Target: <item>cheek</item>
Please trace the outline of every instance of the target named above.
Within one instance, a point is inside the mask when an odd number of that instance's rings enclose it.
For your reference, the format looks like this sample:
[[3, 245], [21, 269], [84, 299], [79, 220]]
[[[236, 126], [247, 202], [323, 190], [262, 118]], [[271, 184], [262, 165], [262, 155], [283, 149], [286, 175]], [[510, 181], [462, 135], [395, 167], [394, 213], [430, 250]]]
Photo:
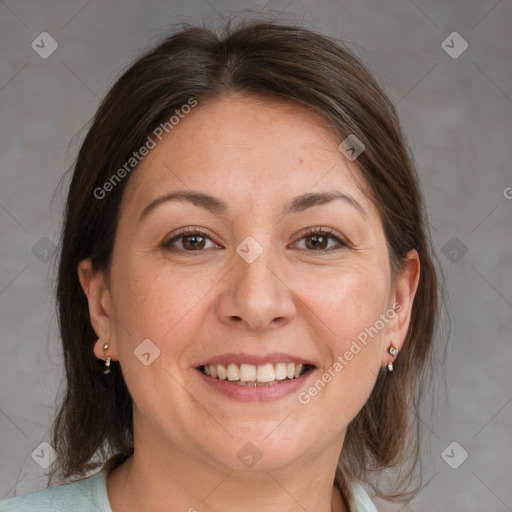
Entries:
[[[145, 265], [139, 261], [129, 272], [124, 272], [124, 279], [120, 279], [114, 292], [117, 326], [116, 333], [119, 350], [119, 357], [125, 381], [131, 396], [145, 418], [152, 418], [157, 423], [165, 423], [165, 416], [189, 403], [190, 396], [179, 383], [183, 381], [184, 372], [189, 368], [196, 333], [204, 323], [204, 299], [218, 280], [212, 279], [212, 275], [204, 275], [200, 273], [177, 273]], [[146, 367], [142, 354], [149, 353], [149, 363]], [[142, 340], [150, 339], [154, 346]]]
[[316, 317], [318, 324], [325, 326], [322, 330], [326, 340], [330, 340], [329, 345], [336, 354], [341, 354], [348, 349], [347, 345], [361, 333], [374, 326], [380, 315], [385, 312], [389, 291], [389, 280], [386, 271], [375, 266], [370, 269], [359, 266], [355, 266], [332, 272], [323, 278], [316, 276], [314, 281], [303, 287], [302, 299]]
[[189, 339], [188, 333], [202, 323], [197, 319], [203, 309], [201, 305], [218, 280], [213, 277], [213, 273], [192, 272], [173, 272], [168, 269], [157, 268], [139, 261], [133, 264], [130, 271], [124, 272], [124, 276], [118, 280], [118, 285], [114, 291], [116, 319], [118, 323], [117, 333], [120, 338], [120, 348], [123, 352], [132, 351], [143, 340], [148, 338], [159, 347], [162, 352], [177, 354], [187, 346]]
[[384, 269], [371, 272], [359, 267], [340, 272], [338, 278], [317, 283], [316, 292], [310, 291], [303, 295], [304, 301], [314, 313], [309, 318], [316, 318], [317, 333], [322, 337], [325, 365], [320, 370], [317, 377], [299, 398], [300, 402], [312, 412], [331, 424], [334, 430], [343, 428], [354, 418], [366, 401], [372, 390], [381, 365], [382, 346], [385, 339], [386, 323], [382, 321], [380, 315], [385, 314], [389, 289], [387, 275]]

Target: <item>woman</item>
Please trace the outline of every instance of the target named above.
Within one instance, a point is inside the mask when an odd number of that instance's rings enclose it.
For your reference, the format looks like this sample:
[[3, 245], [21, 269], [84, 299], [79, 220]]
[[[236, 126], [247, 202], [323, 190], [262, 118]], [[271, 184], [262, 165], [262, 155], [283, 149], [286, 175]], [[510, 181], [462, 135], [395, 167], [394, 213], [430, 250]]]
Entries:
[[[52, 444], [58, 455], [51, 477], [75, 482], [5, 501], [1, 510], [177, 511], [252, 510], [376, 511], [361, 483], [372, 486], [378, 495], [392, 499], [407, 497], [418, 452], [417, 416], [408, 415], [409, 408], [417, 412], [424, 370], [428, 368], [437, 316], [437, 283], [418, 184], [394, 108], [366, 68], [342, 44], [303, 28], [256, 21], [226, 26], [222, 35], [205, 28], [189, 28], [169, 37], [134, 63], [112, 87], [99, 109], [79, 153], [67, 201], [57, 292], [68, 388], [54, 426]], [[378, 470], [399, 467], [393, 488], [379, 487], [370, 476]]]

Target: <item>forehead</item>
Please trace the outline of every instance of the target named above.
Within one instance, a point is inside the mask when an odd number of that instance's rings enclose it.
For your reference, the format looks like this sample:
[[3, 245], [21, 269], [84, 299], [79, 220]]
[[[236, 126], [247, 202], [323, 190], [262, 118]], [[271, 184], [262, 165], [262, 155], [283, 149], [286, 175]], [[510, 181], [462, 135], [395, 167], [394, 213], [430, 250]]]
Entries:
[[176, 189], [198, 189], [215, 196], [224, 198], [229, 202], [247, 206], [253, 201], [271, 208], [273, 204], [280, 207], [284, 198], [322, 189], [338, 189], [348, 193], [369, 205], [368, 200], [361, 189], [364, 185], [359, 169], [345, 158], [337, 148], [341, 139], [323, 116], [300, 104], [250, 97], [230, 96], [199, 104], [177, 124], [145, 157], [131, 176], [123, 197], [123, 205], [131, 209], [138, 205], [139, 209], [160, 194]]

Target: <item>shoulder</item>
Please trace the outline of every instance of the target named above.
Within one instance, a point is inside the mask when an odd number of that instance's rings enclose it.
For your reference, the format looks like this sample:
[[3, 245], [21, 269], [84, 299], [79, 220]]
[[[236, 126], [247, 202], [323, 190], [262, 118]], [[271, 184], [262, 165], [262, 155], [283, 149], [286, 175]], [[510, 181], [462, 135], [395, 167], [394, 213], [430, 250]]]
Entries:
[[75, 511], [86, 512], [112, 512], [108, 500], [105, 479], [106, 475], [105, 471], [101, 471], [82, 480], [50, 488], [24, 495], [15, 497], [5, 501], [0, 502], [0, 512], [49, 512], [62, 511], [71, 512]]

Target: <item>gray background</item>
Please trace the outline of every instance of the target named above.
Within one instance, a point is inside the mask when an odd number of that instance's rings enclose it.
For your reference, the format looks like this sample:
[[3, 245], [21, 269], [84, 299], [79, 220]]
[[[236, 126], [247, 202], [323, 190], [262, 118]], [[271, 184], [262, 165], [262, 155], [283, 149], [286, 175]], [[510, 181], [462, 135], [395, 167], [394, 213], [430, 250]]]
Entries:
[[[511, 131], [512, 99], [512, 6], [510, 0], [460, 1], [361, 1], [223, 2], [188, 1], [186, 5], [166, 1], [126, 2], [6, 0], [0, 3], [0, 323], [1, 356], [0, 365], [0, 499], [44, 488], [45, 472], [30, 456], [42, 442], [47, 441], [57, 393], [63, 381], [56, 319], [52, 294], [55, 275], [55, 258], [47, 261], [52, 244], [57, 244], [67, 180], [59, 190], [57, 184], [72, 164], [86, 124], [119, 71], [174, 23], [220, 20], [231, 11], [250, 9], [279, 13], [281, 19], [298, 22], [345, 40], [370, 65], [396, 106], [416, 158], [427, 202], [434, 242], [445, 277], [452, 325], [446, 356], [438, 356], [446, 375], [431, 393], [437, 397], [437, 417], [425, 417], [425, 487], [413, 502], [395, 507], [376, 501], [380, 510], [512, 511], [512, 386], [510, 329], [512, 314], [511, 231], [512, 211]], [[44, 60], [30, 46], [42, 31], [48, 31], [59, 43], [57, 51]], [[451, 58], [440, 44], [455, 30], [470, 44], [458, 58]], [[465, 449], [469, 457], [455, 470], [440, 455], [454, 441], [460, 445], [446, 452], [452, 465], [460, 462]]]

